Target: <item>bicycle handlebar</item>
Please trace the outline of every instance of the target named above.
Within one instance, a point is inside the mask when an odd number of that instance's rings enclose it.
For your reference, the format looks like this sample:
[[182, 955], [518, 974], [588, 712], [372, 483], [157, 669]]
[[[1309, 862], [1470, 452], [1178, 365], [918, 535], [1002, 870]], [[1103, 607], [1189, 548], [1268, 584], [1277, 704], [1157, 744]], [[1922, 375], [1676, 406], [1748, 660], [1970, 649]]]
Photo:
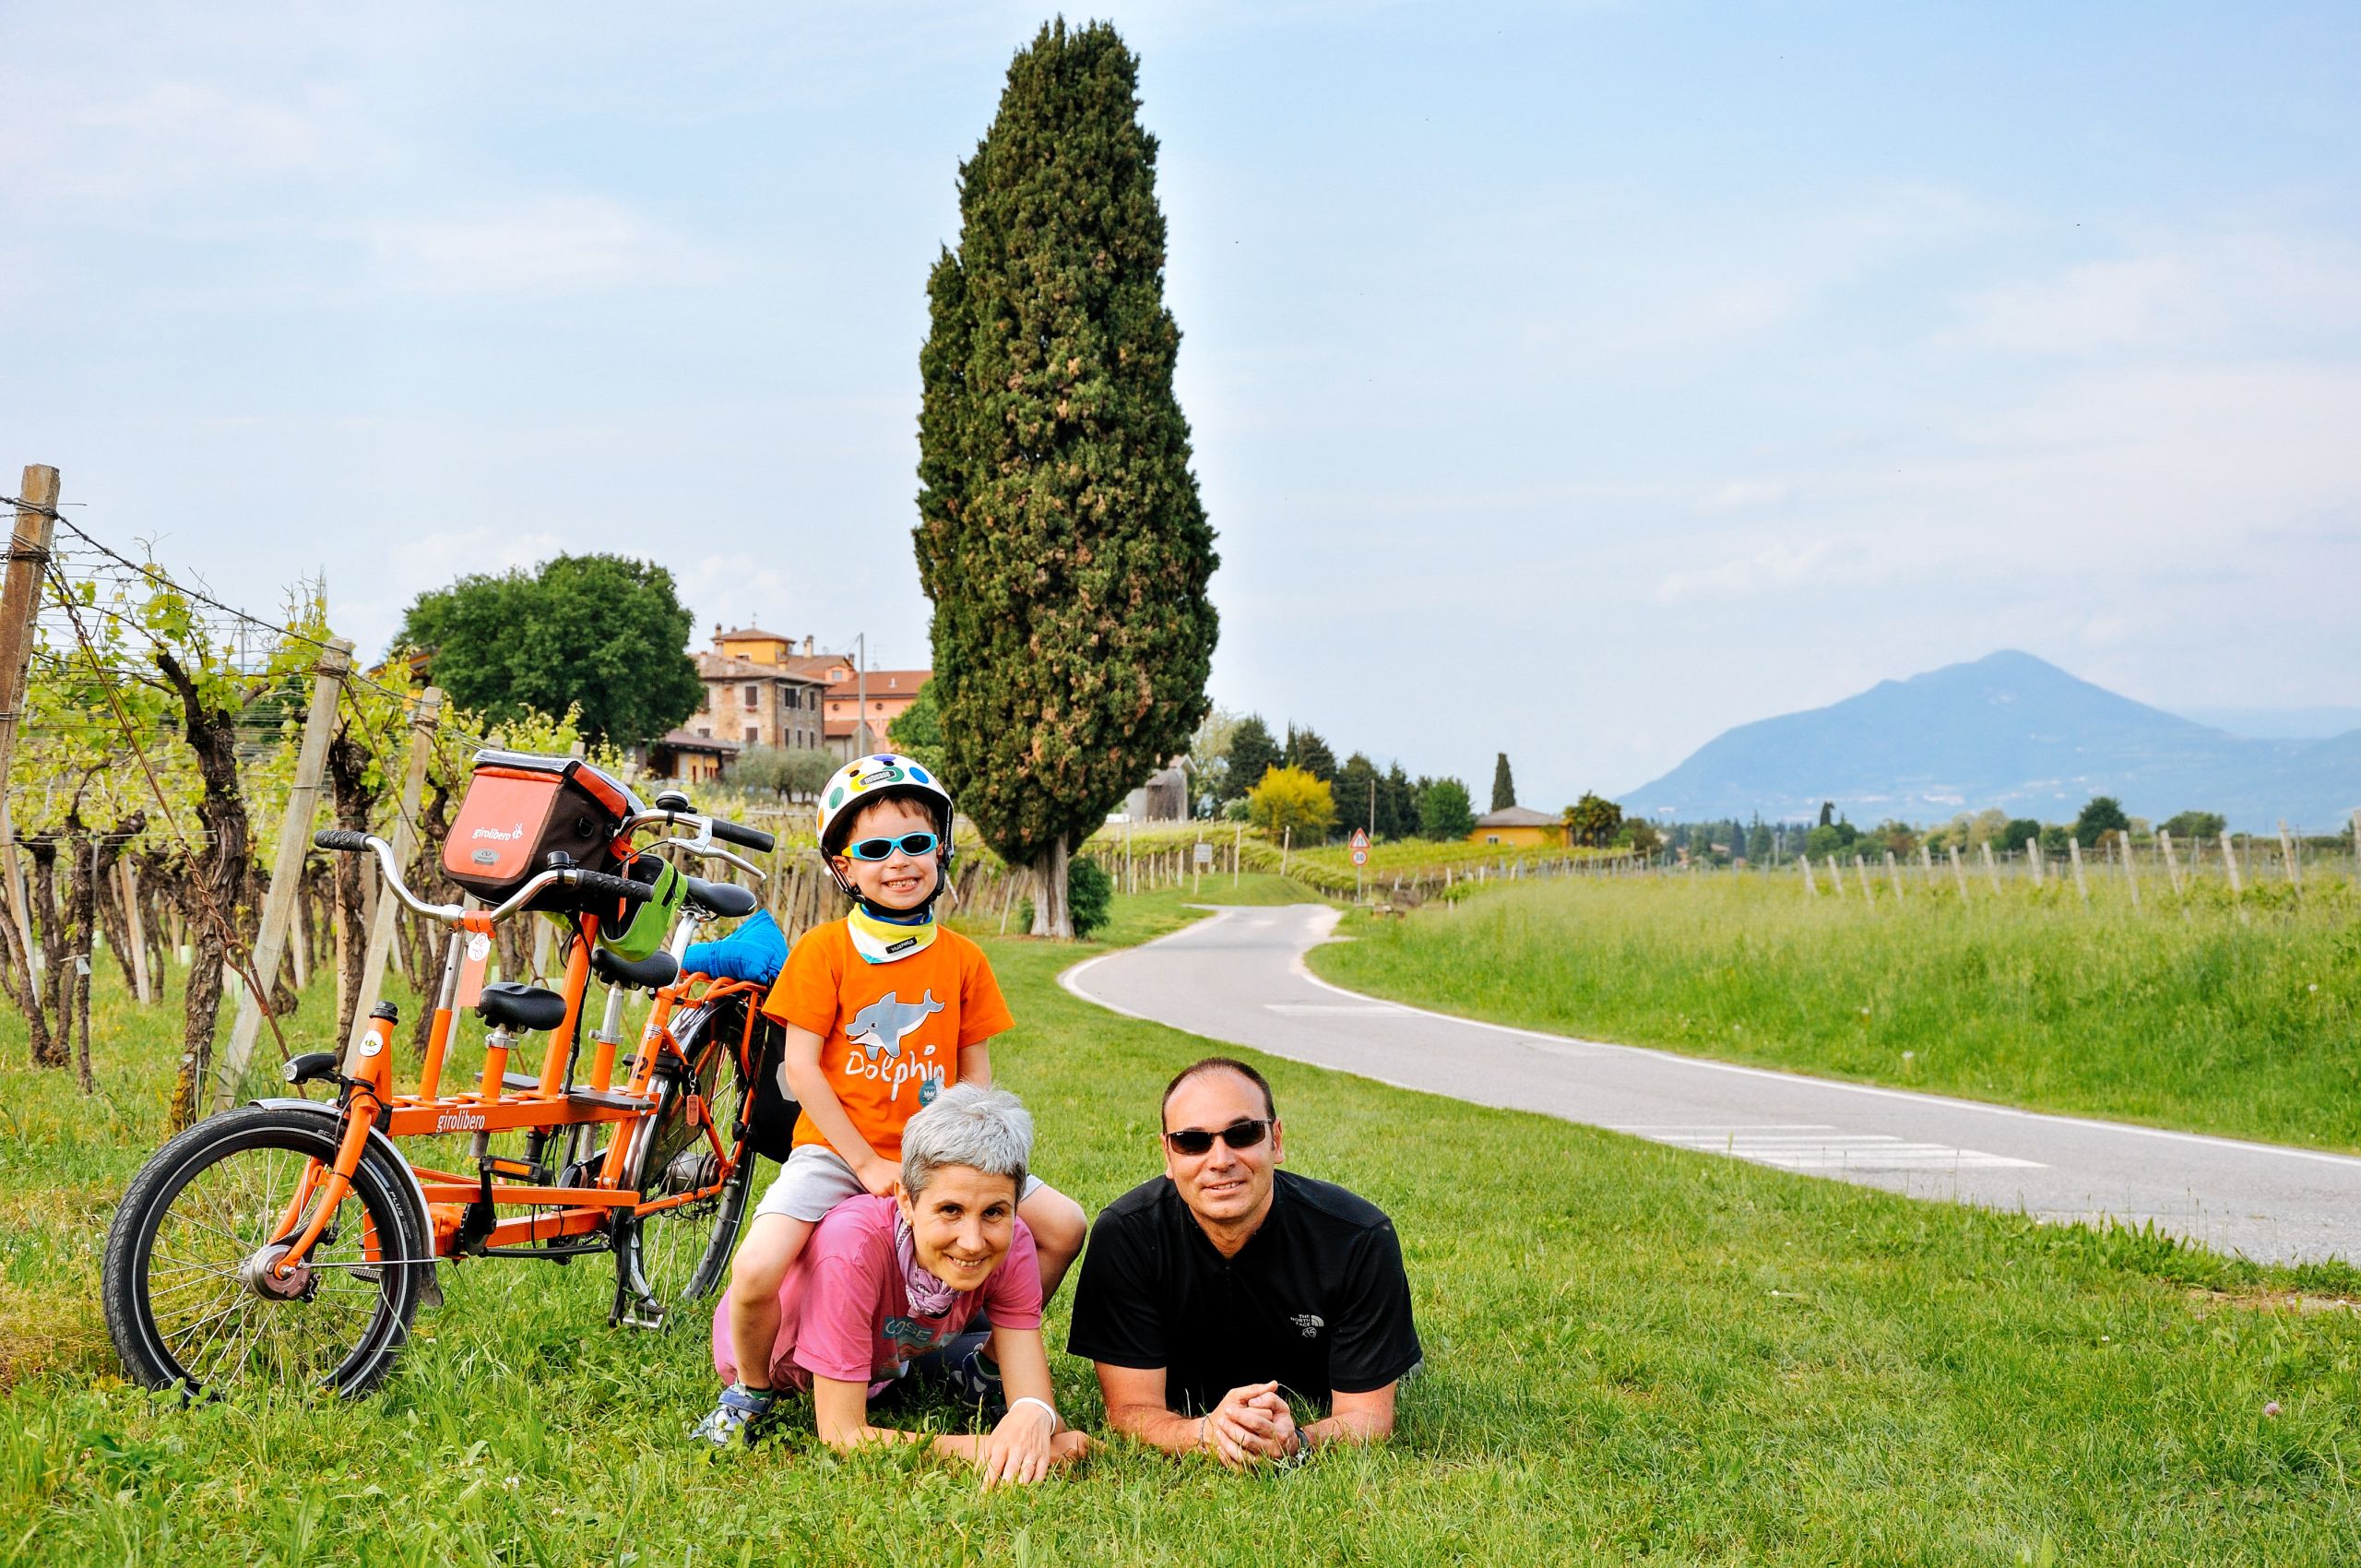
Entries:
[[[389, 842], [379, 837], [344, 829], [322, 829], [313, 836], [317, 848], [345, 852], [374, 851], [388, 886], [403, 905], [420, 917], [456, 926], [468, 912], [460, 904], [432, 904], [421, 898], [408, 887]], [[654, 892], [649, 885], [578, 868], [564, 868], [538, 872], [504, 903], [481, 912], [487, 921], [494, 923], [516, 912], [552, 885], [563, 884], [597, 897], [612, 897], [630, 906], [644, 903]]]
[[760, 852], [769, 852], [775, 848], [776, 840], [774, 835], [714, 817], [710, 822], [712, 834], [716, 838]]

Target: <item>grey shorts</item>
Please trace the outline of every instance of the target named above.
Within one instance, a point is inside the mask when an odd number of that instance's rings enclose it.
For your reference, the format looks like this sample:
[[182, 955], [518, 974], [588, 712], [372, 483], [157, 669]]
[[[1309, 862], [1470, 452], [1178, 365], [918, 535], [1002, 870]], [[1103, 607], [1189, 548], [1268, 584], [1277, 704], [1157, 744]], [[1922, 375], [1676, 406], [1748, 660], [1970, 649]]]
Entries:
[[[822, 1144], [798, 1145], [765, 1193], [755, 1210], [755, 1218], [775, 1214], [814, 1224], [839, 1203], [862, 1194], [866, 1190], [850, 1168], [834, 1149]], [[1018, 1201], [1028, 1199], [1044, 1185], [1038, 1177], [1028, 1172]]]

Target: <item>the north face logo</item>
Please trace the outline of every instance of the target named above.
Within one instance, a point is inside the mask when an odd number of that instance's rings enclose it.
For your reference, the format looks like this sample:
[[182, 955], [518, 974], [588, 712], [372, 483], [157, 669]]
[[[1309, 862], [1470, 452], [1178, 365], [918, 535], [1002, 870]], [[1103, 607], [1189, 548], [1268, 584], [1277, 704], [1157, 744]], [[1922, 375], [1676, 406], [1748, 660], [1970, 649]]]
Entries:
[[1324, 1326], [1324, 1320], [1317, 1314], [1306, 1313], [1298, 1315], [1290, 1320], [1301, 1330], [1303, 1337], [1309, 1338], [1316, 1336], [1319, 1330]]

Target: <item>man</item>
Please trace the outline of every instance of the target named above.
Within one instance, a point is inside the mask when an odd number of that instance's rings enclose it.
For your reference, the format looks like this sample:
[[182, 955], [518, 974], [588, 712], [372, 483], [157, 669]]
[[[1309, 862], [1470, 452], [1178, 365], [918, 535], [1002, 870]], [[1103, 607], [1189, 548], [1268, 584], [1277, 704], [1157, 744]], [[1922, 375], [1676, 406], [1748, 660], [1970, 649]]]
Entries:
[[[1097, 1217], [1083, 1263], [1068, 1348], [1096, 1362], [1110, 1426], [1173, 1454], [1206, 1449], [1230, 1467], [1297, 1458], [1325, 1443], [1381, 1441], [1393, 1431], [1396, 1385], [1421, 1360], [1397, 1237], [1384, 1213], [1342, 1187], [1282, 1172], [1283, 1132], [1267, 1081], [1247, 1063], [1211, 1057], [1184, 1069], [1165, 1090], [1160, 1139], [1167, 1172], [1122, 1196]], [[1319, 1411], [1321, 1419], [1299, 1427], [1291, 1399]]]

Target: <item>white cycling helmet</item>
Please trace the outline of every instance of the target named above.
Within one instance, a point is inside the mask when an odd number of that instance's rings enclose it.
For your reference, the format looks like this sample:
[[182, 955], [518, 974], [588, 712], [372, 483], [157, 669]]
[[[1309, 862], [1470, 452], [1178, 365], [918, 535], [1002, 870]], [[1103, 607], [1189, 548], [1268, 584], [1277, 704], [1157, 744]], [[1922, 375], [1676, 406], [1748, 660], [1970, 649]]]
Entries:
[[911, 758], [895, 754], [873, 754], [852, 760], [834, 774], [821, 792], [816, 819], [817, 837], [824, 855], [840, 854], [852, 814], [863, 806], [885, 799], [907, 799], [919, 802], [936, 820], [947, 862], [954, 806], [948, 792], [931, 772]]

